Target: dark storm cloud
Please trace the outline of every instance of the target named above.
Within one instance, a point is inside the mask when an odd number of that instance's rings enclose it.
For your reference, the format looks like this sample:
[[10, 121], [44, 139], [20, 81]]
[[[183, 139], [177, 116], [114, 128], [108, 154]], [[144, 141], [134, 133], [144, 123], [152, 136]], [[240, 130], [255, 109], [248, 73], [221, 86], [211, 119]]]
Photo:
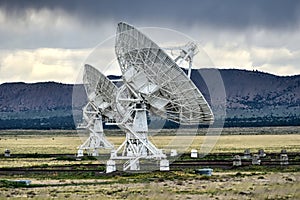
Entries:
[[[267, 45], [271, 42], [271, 46], [275, 46], [278, 44], [287, 44], [289, 40], [294, 49], [298, 49], [297, 41], [289, 38], [292, 32], [296, 34], [300, 25], [299, 20], [300, 6], [300, 1], [292, 0], [254, 0], [250, 1], [238, 0], [192, 0], [188, 1], [178, 0], [167, 1], [163, 0], [114, 0], [72, 0], [68, 1], [64, 0], [0, 0], [0, 49], [29, 48], [49, 47], [50, 48], [86, 48], [97, 45], [99, 41], [103, 40], [115, 33], [116, 25], [119, 21], [125, 21], [137, 27], [153, 26], [156, 27], [164, 27], [178, 30], [196, 38], [201, 34], [204, 41], [208, 41], [212, 39], [217, 43], [223, 43], [241, 35], [246, 38], [248, 44], [258, 43]], [[260, 38], [257, 29], [265, 31], [271, 32], [273, 36], [268, 36], [268, 40], [264, 37]], [[289, 39], [287, 40], [277, 41], [278, 35]], [[225, 35], [230, 35], [230, 39]]]
[[38, 1], [29, 0], [27, 1], [16, 1], [9, 0], [0, 2], [0, 6], [5, 8], [11, 15], [20, 16], [28, 9], [61, 9], [73, 16], [76, 16], [85, 23], [101, 21], [107, 19], [118, 21], [124, 20], [129, 22], [148, 21], [154, 23], [162, 21], [166, 23], [170, 22], [173, 24], [174, 22], [183, 24], [187, 26], [190, 24], [207, 24], [211, 26], [218, 26], [239, 29], [245, 28], [250, 26], [270, 28], [271, 29], [292, 28], [298, 25], [300, 9], [299, 8], [300, 1], [294, 0], [253, 0], [249, 1], [243, 0], [211, 0], [199, 1], [195, 0], [187, 1], [180, 0], [164, 1], [120, 0], [119, 1], [105, 0], [100, 1], [94, 0], [87, 0], [83, 1], [79, 0], [66, 1], [60, 0]]
[[[46, 75], [45, 80], [57, 80], [53, 70], [45, 74], [41, 74], [40, 69], [57, 69], [63, 62], [65, 73], [61, 76], [68, 77], [74, 66], [80, 66], [80, 60], [87, 56], [89, 51], [100, 43], [104, 61], [110, 60], [107, 49], [113, 47], [113, 43], [101, 43], [115, 34], [117, 23], [122, 20], [138, 27], [162, 27], [172, 29], [188, 35], [201, 44], [216, 66], [224, 67], [237, 66], [244, 69], [251, 69], [255, 66], [272, 73], [289, 75], [300, 73], [300, 34], [300, 1], [296, 0], [191, 0], [110, 0], [6, 0], [0, 0], [0, 80], [5, 81], [35, 81]], [[161, 37], [163, 42], [165, 37], [172, 38], [159, 29], [154, 29], [158, 31], [156, 36]], [[25, 69], [32, 75], [23, 78]], [[150, 34], [148, 29], [145, 33]]]

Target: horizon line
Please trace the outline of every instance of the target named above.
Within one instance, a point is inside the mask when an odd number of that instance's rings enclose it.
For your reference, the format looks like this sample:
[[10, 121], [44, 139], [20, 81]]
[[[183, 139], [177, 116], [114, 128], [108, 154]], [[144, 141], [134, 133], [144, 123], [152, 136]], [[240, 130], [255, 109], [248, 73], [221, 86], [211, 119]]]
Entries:
[[[261, 71], [258, 69], [249, 70], [249, 69], [230, 68], [226, 68], [208, 67], [202, 67], [204, 68], [194, 69], [191, 70], [208, 70], [212, 69], [221, 70], [235, 70], [240, 71], [253, 72], [267, 74], [283, 78], [286, 77], [293, 77], [300, 76], [300, 74], [290, 75], [280, 75], [274, 74], [269, 72]], [[54, 83], [70, 85], [84, 84], [82, 83], [70, 83], [57, 81], [51, 80], [45, 80], [43, 81], [37, 81], [33, 82], [23, 81], [14, 81], [4, 82], [0, 82], [0, 85], [5, 84], [9, 84], [13, 83], [18, 84], [16, 83], [22, 84], [20, 83], [27, 84], [45, 83]], [[119, 75], [110, 74], [106, 76], [121, 76], [123, 75]], [[188, 70], [187, 69], [180, 67], [184, 70]]]

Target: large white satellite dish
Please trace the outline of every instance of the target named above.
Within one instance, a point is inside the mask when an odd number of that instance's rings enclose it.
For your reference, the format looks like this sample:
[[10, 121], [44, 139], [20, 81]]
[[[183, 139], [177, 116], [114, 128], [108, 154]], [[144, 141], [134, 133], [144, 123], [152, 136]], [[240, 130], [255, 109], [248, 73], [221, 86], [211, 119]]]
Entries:
[[115, 49], [122, 73], [124, 82], [137, 93], [139, 93], [144, 100], [146, 104], [150, 105], [150, 110], [155, 113], [175, 122], [183, 124], [198, 124], [203, 123], [205, 124], [213, 122], [213, 114], [208, 104], [199, 90], [181, 69], [174, 60], [169, 57], [159, 46], [142, 33], [133, 27], [125, 23], [119, 23], [118, 25]]
[[[115, 50], [120, 68], [122, 72], [123, 84], [120, 88], [116, 96], [116, 108], [119, 114], [123, 116], [123, 120], [117, 124], [126, 132], [126, 139], [118, 149], [112, 153], [111, 158], [107, 164], [107, 172], [115, 171], [115, 160], [127, 160], [123, 166], [123, 170], [140, 170], [139, 159], [155, 159], [160, 160], [160, 170], [169, 170], [169, 162], [163, 152], [155, 147], [148, 139], [147, 111], [154, 113], [162, 117], [175, 122], [183, 124], [209, 124], [213, 122], [213, 114], [208, 104], [198, 89], [185, 73], [181, 69], [159, 46], [142, 33], [133, 27], [122, 22], [118, 24], [115, 47]], [[194, 56], [189, 53], [180, 57], [186, 60]], [[122, 151], [121, 155], [117, 154]]]
[[98, 156], [98, 149], [113, 149], [113, 145], [107, 140], [103, 131], [103, 117], [108, 121], [115, 121], [116, 113], [114, 108], [115, 104], [114, 105], [115, 96], [117, 93], [117, 88], [108, 78], [93, 67], [87, 64], [84, 67], [83, 81], [85, 90], [88, 98], [88, 103], [83, 109], [83, 122], [80, 126], [80, 128], [84, 128], [89, 130], [90, 134], [87, 140], [83, 144], [78, 147], [78, 157], [83, 156], [83, 151], [87, 150], [89, 155]]
[[[154, 159], [160, 161], [160, 171], [169, 170], [169, 162], [166, 155], [152, 143], [148, 138], [147, 112], [156, 114], [166, 119], [179, 123], [188, 125], [201, 124], [209, 124], [213, 122], [213, 114], [208, 104], [199, 90], [189, 78], [192, 59], [197, 52], [192, 43], [189, 43], [181, 49], [181, 55], [174, 60], [167, 55], [163, 49], [134, 27], [122, 22], [118, 24], [115, 45], [115, 51], [122, 74], [123, 85], [118, 88], [106, 77], [96, 69], [88, 65], [85, 66], [84, 81], [89, 102], [82, 112], [92, 133], [99, 131], [100, 139], [102, 148], [113, 146], [110, 144], [105, 144], [106, 139], [103, 133], [102, 120], [103, 117], [112, 121], [106, 124], [111, 124], [118, 125], [126, 134], [126, 139], [116, 150], [112, 150], [110, 160], [107, 161], [107, 172], [111, 172], [116, 170], [116, 161], [124, 160], [123, 166], [123, 170], [140, 170], [140, 159]], [[190, 63], [189, 72], [187, 76], [176, 62], [180, 60], [184, 60]], [[85, 145], [90, 148], [92, 145]]]

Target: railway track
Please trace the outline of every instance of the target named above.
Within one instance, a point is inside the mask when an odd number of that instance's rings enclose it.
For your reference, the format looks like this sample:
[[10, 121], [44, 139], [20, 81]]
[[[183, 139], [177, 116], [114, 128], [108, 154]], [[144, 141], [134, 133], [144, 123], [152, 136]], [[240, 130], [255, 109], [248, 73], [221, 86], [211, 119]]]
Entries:
[[[76, 154], [41, 154], [35, 153], [33, 154], [10, 154], [12, 155], [8, 158], [75, 158], [74, 159], [76, 158]], [[224, 158], [229, 159], [233, 157], [235, 155], [243, 156], [243, 154], [233, 153], [214, 153], [206, 156], [202, 159], [212, 160], [210, 159], [220, 158]], [[279, 158], [280, 154], [281, 153], [274, 152], [270, 152], [272, 153], [267, 153], [266, 157], [274, 159], [275, 158]], [[289, 158], [290, 159], [294, 159], [295, 157], [299, 157], [300, 159], [300, 152], [288, 152], [287, 154]], [[110, 157], [110, 154], [101, 154], [101, 155], [96, 158], [98, 159], [106, 159]], [[189, 158], [191, 154], [187, 153], [183, 153], [185, 154], [181, 154], [179, 158]], [[7, 158], [2, 154], [0, 154], [0, 159], [2, 159]], [[90, 156], [90, 158], [94, 158], [94, 160], [97, 159], [92, 156]]]
[[[104, 174], [105, 164], [71, 164], [69, 165], [50, 166], [22, 167], [0, 168], [0, 175], [11, 175], [22, 174], [37, 173], [35, 174], [42, 173], [85, 173]], [[184, 160], [180, 161], [175, 161], [170, 164], [170, 170], [177, 170], [190, 168], [193, 169], [204, 167], [230, 169], [234, 168], [232, 164], [232, 160]], [[263, 166], [274, 167], [279, 166], [283, 167], [292, 166], [300, 166], [300, 160], [290, 160], [288, 165], [281, 165], [280, 160], [262, 160], [260, 165]], [[242, 160], [242, 164], [239, 168], [247, 167], [252, 165], [252, 162], [249, 160]], [[155, 168], [157, 165], [148, 163], [146, 166]]]

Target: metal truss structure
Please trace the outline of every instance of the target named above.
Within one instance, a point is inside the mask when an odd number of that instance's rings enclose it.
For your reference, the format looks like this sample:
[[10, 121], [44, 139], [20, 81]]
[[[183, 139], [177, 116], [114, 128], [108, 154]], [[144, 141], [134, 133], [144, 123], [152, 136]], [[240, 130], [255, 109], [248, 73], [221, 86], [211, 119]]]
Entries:
[[[186, 125], [205, 124], [209, 124], [213, 122], [213, 114], [208, 104], [199, 90], [190, 79], [193, 56], [197, 53], [197, 46], [193, 43], [189, 43], [180, 49], [180, 55], [174, 60], [167, 55], [165, 51], [145, 35], [135, 28], [123, 22], [118, 24], [115, 45], [115, 50], [117, 58], [122, 74], [123, 85], [118, 88], [102, 74], [93, 67], [86, 65], [84, 74], [85, 86], [89, 99], [89, 103], [84, 109], [84, 117], [92, 133], [97, 132], [101, 137], [100, 141], [102, 148], [107, 147], [111, 147], [106, 141], [103, 132], [102, 124], [99, 124], [103, 117], [104, 117], [114, 122], [106, 123], [117, 125], [125, 132], [126, 136], [125, 141], [116, 149], [112, 150], [110, 160], [107, 161], [107, 172], [111, 172], [116, 170], [116, 161], [123, 161], [123, 170], [140, 170], [140, 160], [145, 159], [154, 159], [160, 161], [160, 171], [169, 170], [169, 162], [166, 155], [152, 143], [148, 138], [147, 112], [150, 112], [168, 120]], [[181, 62], [180, 59], [189, 63], [189, 71], [187, 76], [177, 64]], [[95, 142], [85, 142], [86, 146], [95, 148]], [[88, 141], [94, 141], [90, 139], [95, 135], [91, 135]]]
[[90, 134], [87, 140], [83, 144], [78, 147], [78, 152], [77, 156], [82, 157], [85, 149], [88, 153], [88, 155], [98, 156], [99, 152], [99, 149], [112, 149], [115, 147], [107, 140], [103, 131], [103, 118], [110, 121], [114, 120], [114, 102], [115, 96], [117, 92], [117, 88], [108, 78], [93, 67], [86, 64], [84, 69], [84, 73], [83, 80], [84, 85], [88, 99], [88, 103], [83, 109], [83, 123], [78, 127], [89, 130]]
[[187, 74], [189, 78], [191, 77], [191, 73], [193, 64], [193, 59], [195, 55], [199, 52], [197, 45], [193, 42], [190, 42], [183, 46], [174, 47], [164, 48], [162, 49], [166, 50], [170, 50], [172, 55], [173, 53], [173, 51], [179, 51], [178, 54], [174, 60], [178, 66], [181, 66], [182, 61], [183, 62], [187, 62], [189, 67], [188, 70], [188, 74]]
[[128, 88], [141, 96], [141, 97], [149, 107], [150, 111], [159, 115], [162, 117], [175, 122], [188, 125], [193, 124], [205, 124], [213, 122], [213, 114], [207, 102], [199, 90], [176, 63], [173, 59], [168, 56], [159, 46], [142, 33], [130, 25], [123, 23], [119, 23], [117, 32], [115, 49], [122, 73], [124, 82]]

